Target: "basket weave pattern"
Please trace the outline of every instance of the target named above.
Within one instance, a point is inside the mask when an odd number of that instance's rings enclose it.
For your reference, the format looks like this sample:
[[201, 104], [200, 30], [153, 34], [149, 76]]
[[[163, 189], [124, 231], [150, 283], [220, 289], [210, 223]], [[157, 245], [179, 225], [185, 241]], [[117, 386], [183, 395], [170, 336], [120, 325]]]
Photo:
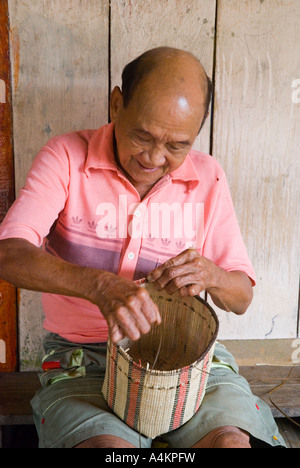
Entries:
[[194, 297], [182, 298], [179, 294], [170, 296], [164, 291], [159, 293], [150, 285], [146, 285], [150, 295], [158, 306], [163, 322], [158, 326], [154, 326], [148, 334], [143, 336], [136, 342], [125, 339], [116, 344], [108, 341], [106, 374], [102, 390], [105, 400], [114, 413], [128, 425], [137, 431], [151, 438], [176, 429], [189, 420], [199, 408], [203, 399], [218, 330], [218, 320], [212, 308], [204, 300]]

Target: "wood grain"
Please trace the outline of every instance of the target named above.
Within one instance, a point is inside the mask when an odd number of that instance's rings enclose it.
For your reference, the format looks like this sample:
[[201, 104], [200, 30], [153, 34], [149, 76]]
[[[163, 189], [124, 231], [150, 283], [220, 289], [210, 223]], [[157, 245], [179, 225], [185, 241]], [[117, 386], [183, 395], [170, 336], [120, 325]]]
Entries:
[[[14, 200], [14, 181], [12, 135], [12, 113], [11, 102], [10, 69], [9, 32], [8, 11], [8, 6], [6, 0], [0, 3], [0, 78], [2, 85], [2, 90], [0, 106], [0, 224]], [[0, 280], [0, 338], [1, 342], [0, 361], [0, 371], [10, 371], [16, 369], [17, 359], [16, 332], [16, 289], [4, 281]]]
[[300, 176], [300, 104], [292, 101], [292, 83], [300, 74], [300, 56], [299, 52], [300, 34], [299, 24], [300, 2], [296, 0], [264, 2], [257, 0], [219, 0], [218, 5], [216, 72], [216, 90], [214, 114], [213, 153], [225, 168], [242, 233], [257, 274], [257, 285], [254, 290], [254, 301], [246, 315], [242, 317], [220, 313], [221, 327], [220, 332], [223, 339], [252, 338], [262, 339], [279, 338], [292, 338], [297, 336], [297, 323], [300, 261], [300, 212], [299, 208], [300, 190], [299, 180]]
[[14, 200], [14, 176], [12, 150], [12, 120], [10, 82], [10, 55], [9, 46], [8, 19], [7, 2], [5, 1], [0, 4], [0, 77], [2, 90], [1, 94], [2, 98], [0, 104], [0, 223]]
[[[271, 407], [274, 417], [284, 417], [285, 415], [292, 418], [300, 416], [300, 366], [285, 367], [269, 366], [252, 366], [248, 367], [240, 367], [240, 374], [245, 377], [249, 384], [253, 393], [254, 394], [262, 399]], [[276, 406], [271, 403], [274, 402]]]
[[[108, 49], [109, 27], [109, 0], [90, 0], [86, 2], [71, 0], [44, 2], [37, 0], [9, 0], [11, 39], [11, 53], [13, 77], [13, 111], [16, 188], [17, 195], [24, 183], [32, 162], [40, 148], [53, 136], [67, 132], [90, 128], [97, 128], [106, 123], [108, 119]], [[22, 290], [20, 297], [19, 329], [20, 333], [20, 366], [28, 370], [37, 368], [42, 356], [43, 316], [40, 294]]]
[[[111, 78], [112, 86], [120, 85], [120, 79], [123, 67], [129, 62], [145, 51], [152, 48], [166, 45], [183, 49], [193, 53], [202, 63], [211, 78], [213, 70], [215, 28], [215, 18], [216, 0], [174, 0], [170, 1], [166, 0], [115, 0], [111, 5]], [[208, 153], [210, 146], [210, 119], [208, 119], [195, 143], [194, 147]]]
[[21, 424], [33, 424], [32, 409], [30, 403], [30, 401], [40, 386], [38, 376], [36, 372], [14, 372], [10, 373], [0, 374], [0, 425]]

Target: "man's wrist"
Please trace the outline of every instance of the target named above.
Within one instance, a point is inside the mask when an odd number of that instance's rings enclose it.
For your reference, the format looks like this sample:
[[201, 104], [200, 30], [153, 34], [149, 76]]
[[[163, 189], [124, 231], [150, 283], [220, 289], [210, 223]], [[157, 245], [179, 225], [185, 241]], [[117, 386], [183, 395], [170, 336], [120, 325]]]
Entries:
[[233, 312], [238, 315], [244, 314], [251, 303], [253, 295], [251, 281], [245, 273], [241, 271], [226, 271], [218, 267], [220, 270], [215, 282], [215, 286], [206, 289], [215, 304], [220, 308], [228, 312]]

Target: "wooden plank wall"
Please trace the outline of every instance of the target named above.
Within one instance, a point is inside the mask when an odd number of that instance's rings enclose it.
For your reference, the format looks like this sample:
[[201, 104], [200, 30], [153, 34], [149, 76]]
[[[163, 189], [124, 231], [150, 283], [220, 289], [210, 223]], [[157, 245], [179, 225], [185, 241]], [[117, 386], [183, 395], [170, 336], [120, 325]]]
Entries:
[[[106, 123], [108, 118], [108, 67], [109, 9], [109, 0], [91, 0], [84, 2], [73, 0], [42, 2], [38, 0], [9, 0], [9, 7], [11, 30], [11, 48], [13, 75], [14, 152], [15, 156], [16, 192], [22, 187], [33, 159], [38, 151], [52, 136], [81, 128], [96, 128]], [[27, 291], [21, 291], [19, 308], [20, 348], [20, 361], [22, 369], [35, 369], [41, 360], [43, 331], [42, 327], [43, 315], [39, 294]]]
[[[13, 159], [12, 136], [12, 119], [10, 67], [9, 32], [8, 9], [7, 1], [0, 2], [0, 224], [14, 199], [14, 180]], [[11, 371], [15, 369], [17, 364], [17, 338], [16, 334], [17, 330], [16, 321], [16, 289], [5, 281], [0, 280], [0, 371]]]
[[[123, 68], [127, 63], [146, 50], [163, 45], [181, 48], [191, 51], [201, 60], [210, 77], [213, 73], [216, 4], [215, 0], [169, 0], [149, 1], [133, 0], [129, 1], [115, 0], [111, 2], [111, 85], [120, 85], [120, 78]], [[195, 143], [195, 147], [208, 153], [210, 149], [210, 120], [208, 119], [199, 137]], [[125, 44], [121, 48], [120, 44]]]
[[[54, 135], [75, 129], [99, 126], [107, 121], [109, 86], [120, 84], [120, 73], [127, 62], [148, 48], [161, 45], [172, 45], [190, 50], [200, 58], [210, 76], [214, 76], [216, 90], [213, 113], [213, 127], [209, 121], [195, 144], [196, 148], [212, 153], [221, 163], [226, 171], [243, 236], [257, 272], [258, 284], [255, 289], [255, 299], [248, 314], [238, 318], [218, 311], [221, 323], [220, 339], [297, 338], [299, 278], [300, 215], [299, 210], [299, 167], [300, 105], [296, 97], [300, 68], [298, 19], [300, 14], [300, 0], [110, 0], [91, 0], [84, 2], [73, 0], [42, 2], [35, 0], [9, 0], [13, 78], [14, 145], [17, 192], [22, 185], [33, 158], [41, 145]], [[42, 330], [42, 317], [39, 295], [22, 290], [20, 304], [20, 356], [22, 369], [34, 369], [39, 361]]]
[[219, 0], [218, 7], [216, 69], [216, 97], [214, 111], [213, 154], [222, 164], [227, 174], [239, 221], [250, 255], [257, 273], [257, 284], [253, 303], [247, 315], [241, 319], [232, 315], [221, 315], [225, 338], [291, 338], [297, 335], [300, 257], [299, 253], [300, 237], [300, 105], [294, 102], [292, 85], [295, 79], [300, 77], [300, 31], [299, 26], [300, 4], [298, 0], [247, 1], [243, 0]]

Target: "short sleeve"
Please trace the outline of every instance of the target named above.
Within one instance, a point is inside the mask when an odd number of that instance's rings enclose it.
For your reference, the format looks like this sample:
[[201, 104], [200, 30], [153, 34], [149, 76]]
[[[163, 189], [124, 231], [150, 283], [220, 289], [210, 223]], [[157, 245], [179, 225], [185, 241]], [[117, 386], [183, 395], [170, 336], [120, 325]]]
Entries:
[[62, 145], [57, 138], [52, 140], [45, 146], [44, 146], [34, 160], [27, 178], [25, 186], [21, 189], [18, 197], [9, 210], [0, 227], [0, 239], [15, 238], [22, 238], [39, 247], [42, 245], [44, 239], [48, 234], [53, 224], [64, 207], [68, 196], [69, 176], [70, 172], [68, 155], [63, 144]]
[[252, 285], [255, 285], [255, 273], [247, 252], [241, 233], [236, 216], [226, 177], [223, 171], [222, 176], [217, 180], [218, 189], [212, 203], [210, 204], [208, 212], [205, 215], [206, 232], [203, 247], [203, 255], [225, 270], [230, 271], [240, 270], [246, 273], [252, 281]]

